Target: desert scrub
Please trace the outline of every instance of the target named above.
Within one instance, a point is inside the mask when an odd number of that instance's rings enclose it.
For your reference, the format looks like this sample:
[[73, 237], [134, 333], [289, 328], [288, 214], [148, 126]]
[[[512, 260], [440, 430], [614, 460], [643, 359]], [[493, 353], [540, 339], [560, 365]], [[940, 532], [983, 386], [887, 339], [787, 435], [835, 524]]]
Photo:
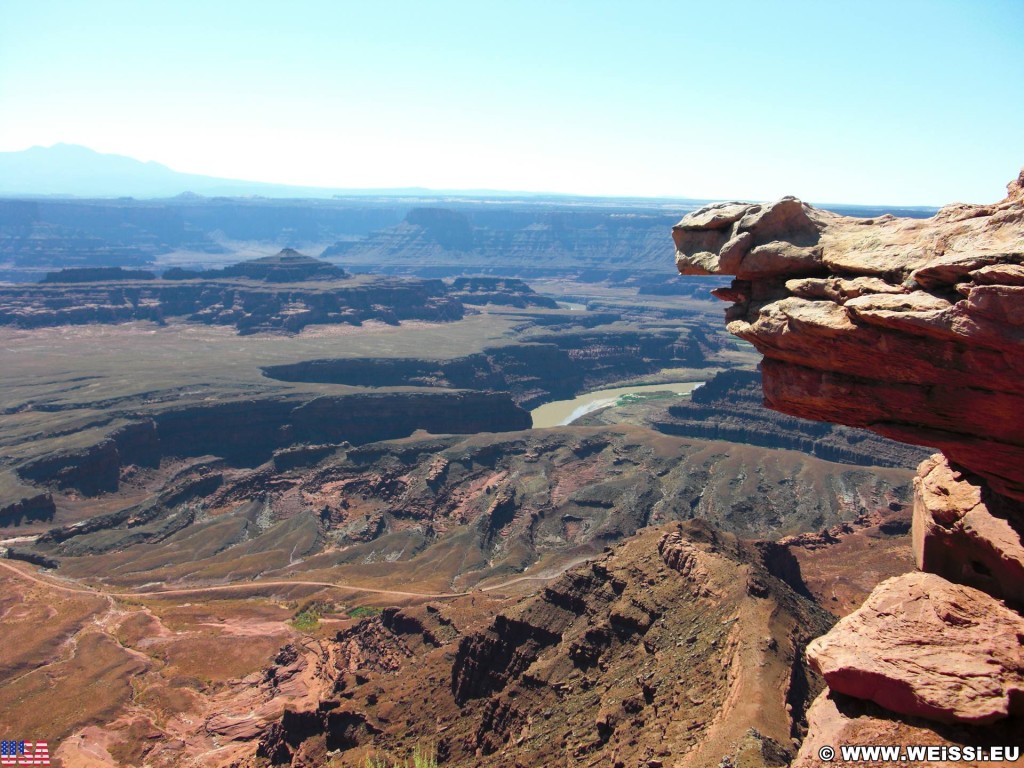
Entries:
[[302, 606], [290, 622], [293, 628], [302, 632], [311, 632], [315, 630], [319, 627], [320, 619], [325, 612], [329, 610], [331, 606], [321, 601], [311, 601]]
[[357, 619], [361, 619], [379, 615], [383, 609], [375, 606], [360, 606], [348, 610], [347, 614], [350, 618]]
[[411, 764], [407, 761], [389, 763], [386, 759], [376, 756], [366, 759], [366, 768], [438, 768], [435, 745], [423, 746], [418, 744], [414, 749], [411, 758]]

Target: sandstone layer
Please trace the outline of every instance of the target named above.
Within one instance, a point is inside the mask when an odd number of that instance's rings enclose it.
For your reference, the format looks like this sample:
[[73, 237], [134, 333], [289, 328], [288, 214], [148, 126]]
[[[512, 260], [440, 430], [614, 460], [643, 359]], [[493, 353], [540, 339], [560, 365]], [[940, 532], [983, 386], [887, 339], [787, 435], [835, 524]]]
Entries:
[[687, 215], [673, 230], [679, 270], [685, 274], [731, 274], [738, 279], [715, 295], [735, 303], [727, 312], [728, 329], [762, 351], [766, 404], [792, 415], [868, 428], [902, 441], [939, 448], [955, 463], [986, 479], [997, 492], [1024, 501], [1024, 179], [1017, 179], [1003, 202], [992, 205], [952, 205], [929, 219], [855, 219], [816, 209], [792, 197], [767, 205], [719, 203]]
[[690, 397], [673, 402], [661, 415], [647, 421], [653, 428], [663, 433], [694, 438], [721, 440], [804, 452], [832, 462], [870, 466], [915, 468], [928, 455], [926, 450], [883, 438], [868, 431], [792, 417], [764, 408], [760, 374], [754, 371], [730, 370], [718, 374], [693, 391]]
[[[1018, 612], [1024, 591], [1024, 211], [1024, 171], [997, 205], [950, 205], [930, 219], [854, 219], [815, 209], [790, 196], [770, 205], [719, 203], [689, 214], [672, 231], [682, 274], [734, 274], [732, 287], [713, 292], [734, 305], [725, 313], [729, 330], [761, 350], [765, 404], [791, 415], [867, 428], [888, 437], [942, 450], [921, 464], [916, 480], [912, 540], [916, 565], [923, 571], [892, 578], [878, 585], [862, 606], [808, 646], [806, 657], [832, 688], [809, 711], [810, 731], [795, 765], [817, 765], [817, 747], [827, 744], [934, 743], [990, 743], [996, 727], [1004, 743], [1018, 744], [1024, 695], [1024, 620]], [[954, 734], [949, 723], [974, 730]]]
[[807, 649], [807, 658], [833, 691], [876, 702], [890, 711], [946, 722], [991, 723], [1024, 706], [1024, 653], [1019, 638], [1024, 636], [1024, 618], [998, 601], [974, 589], [952, 583], [936, 575], [918, 572], [892, 578], [879, 585], [859, 610], [841, 620], [830, 633], [811, 642]]
[[1024, 521], [1020, 505], [989, 491], [981, 479], [953, 470], [942, 455], [936, 455], [922, 464], [915, 480], [913, 538], [914, 555], [919, 569], [941, 575], [950, 580], [969, 585], [1020, 606], [1024, 604]]
[[[790, 768], [820, 768], [826, 764], [818, 755], [823, 746], [833, 748], [843, 745], [913, 745], [932, 748], [969, 745], [976, 748], [1007, 747], [1013, 748], [1020, 744], [1019, 723], [1006, 720], [987, 726], [956, 724], [940, 724], [920, 718], [908, 717], [895, 717], [874, 703], [825, 690], [816, 698], [807, 713], [808, 733], [795, 760], [790, 764]], [[1012, 760], [968, 760], [957, 763], [966, 766], [1010, 766], [1017, 762]], [[915, 768], [949, 768], [951, 760], [941, 758], [941, 751], [938, 759], [912, 762]], [[881, 760], [864, 760], [857, 764], [881, 768], [895, 763]]]

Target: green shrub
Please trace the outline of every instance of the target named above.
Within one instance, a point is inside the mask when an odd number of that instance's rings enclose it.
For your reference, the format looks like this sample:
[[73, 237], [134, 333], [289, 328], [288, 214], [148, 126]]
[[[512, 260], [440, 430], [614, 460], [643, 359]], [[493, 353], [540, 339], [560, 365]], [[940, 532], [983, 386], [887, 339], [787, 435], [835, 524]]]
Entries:
[[413, 768], [438, 768], [436, 748], [433, 744], [428, 747], [422, 747], [418, 744], [413, 753]]
[[322, 601], [307, 601], [299, 610], [290, 622], [295, 629], [302, 632], [311, 632], [315, 630], [319, 627], [319, 621], [323, 614], [331, 609], [330, 604]]
[[320, 613], [308, 610], [299, 613], [291, 620], [290, 624], [297, 630], [303, 632], [311, 632], [315, 630], [319, 627]]
[[379, 615], [383, 609], [378, 607], [370, 606], [360, 606], [348, 610], [347, 613], [350, 618], [356, 619], [360, 619]]
[[655, 391], [646, 393], [630, 393], [619, 396], [616, 402], [616, 406], [621, 406], [639, 403], [650, 400], [674, 399], [682, 396], [672, 391]]

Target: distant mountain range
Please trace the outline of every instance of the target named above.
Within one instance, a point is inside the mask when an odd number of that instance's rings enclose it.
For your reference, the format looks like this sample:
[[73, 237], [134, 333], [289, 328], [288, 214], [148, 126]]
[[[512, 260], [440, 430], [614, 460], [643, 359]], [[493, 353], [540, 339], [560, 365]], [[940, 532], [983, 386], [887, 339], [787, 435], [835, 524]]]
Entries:
[[191, 193], [196, 195], [234, 197], [257, 196], [279, 198], [328, 198], [336, 196], [410, 196], [417, 197], [445, 195], [498, 197], [533, 196], [533, 193], [507, 192], [492, 190], [432, 190], [420, 187], [377, 189], [354, 189], [296, 186], [220, 178], [178, 172], [156, 162], [144, 162], [125, 156], [100, 153], [83, 146], [62, 143], [47, 147], [36, 146], [22, 151], [0, 152], [0, 197], [68, 196], [94, 198], [132, 197], [143, 198], [166, 198]]
[[[584, 205], [598, 207], [659, 209], [677, 213], [711, 201], [699, 198], [599, 197], [572, 194], [484, 189], [441, 190], [424, 187], [384, 188], [339, 188], [300, 186], [222, 178], [179, 172], [157, 162], [145, 162], [125, 156], [101, 153], [80, 145], [59, 143], [49, 147], [36, 146], [25, 150], [0, 153], [0, 198], [115, 198], [162, 199], [193, 196], [200, 197], [314, 199], [349, 198], [393, 200], [397, 198], [439, 202], [461, 199], [516, 201], [533, 205]], [[871, 216], [878, 211], [913, 217], [931, 215], [937, 209], [926, 206], [859, 206], [814, 203], [818, 206], [855, 215]]]

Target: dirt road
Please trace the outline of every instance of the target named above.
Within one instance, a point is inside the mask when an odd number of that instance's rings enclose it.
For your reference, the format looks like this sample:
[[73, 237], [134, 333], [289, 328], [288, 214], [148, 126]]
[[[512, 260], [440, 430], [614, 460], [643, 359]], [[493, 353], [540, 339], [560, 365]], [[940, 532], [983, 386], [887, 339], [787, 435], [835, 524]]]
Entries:
[[62, 591], [83, 593], [118, 598], [129, 598], [179, 596], [250, 590], [261, 588], [275, 588], [295, 586], [305, 586], [353, 592], [419, 599], [452, 599], [469, 595], [474, 591], [489, 592], [500, 590], [524, 581], [548, 581], [558, 577], [566, 570], [585, 561], [590, 558], [577, 558], [556, 569], [551, 569], [537, 575], [519, 576], [495, 585], [484, 587], [478, 590], [442, 593], [424, 593], [366, 587], [328, 582], [291, 580], [253, 581], [236, 584], [188, 587], [128, 592], [104, 591], [83, 586], [70, 586], [51, 579], [45, 579], [7, 562], [0, 561], [0, 566], [22, 578], [44, 586]]

